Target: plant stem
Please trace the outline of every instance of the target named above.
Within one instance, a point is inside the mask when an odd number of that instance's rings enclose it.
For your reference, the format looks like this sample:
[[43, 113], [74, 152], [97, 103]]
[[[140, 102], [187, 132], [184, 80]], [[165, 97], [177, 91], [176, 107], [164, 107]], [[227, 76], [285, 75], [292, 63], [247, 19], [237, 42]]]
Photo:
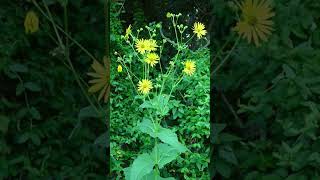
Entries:
[[[51, 18], [46, 14], [35, 0], [32, 0], [33, 3], [38, 9], [44, 17], [50, 21], [50, 22], [55, 24], [55, 25], [54, 29], [55, 28], [59, 30], [66, 36], [74, 43], [83, 51], [93, 60], [96, 60], [92, 54], [81, 45], [78, 41], [73, 38], [60, 27], [54, 23], [54, 21], [52, 17]], [[46, 4], [44, 2], [44, 6], [47, 8]]]
[[[79, 78], [79, 76], [75, 70], [70, 58], [69, 44], [69, 40], [66, 36], [65, 54], [65, 57], [68, 63], [71, 68], [71, 72], [72, 71], [74, 76], [76, 80], [76, 81], [80, 87], [80, 88], [87, 99], [88, 101], [95, 110], [97, 114], [100, 114], [100, 112], [91, 100], [87, 94]], [[67, 8], [67, 4], [65, 4], [64, 9], [64, 21], [65, 31], [68, 35], [68, 17]], [[55, 27], [55, 24], [53, 23], [54, 25]], [[51, 21], [53, 22], [54, 22], [55, 21]]]
[[213, 74], [214, 74], [221, 68], [223, 64], [227, 61], [231, 54], [234, 50], [238, 43], [240, 39], [240, 36], [239, 36], [229, 52], [228, 53], [218, 66], [212, 71], [211, 76], [212, 78]]

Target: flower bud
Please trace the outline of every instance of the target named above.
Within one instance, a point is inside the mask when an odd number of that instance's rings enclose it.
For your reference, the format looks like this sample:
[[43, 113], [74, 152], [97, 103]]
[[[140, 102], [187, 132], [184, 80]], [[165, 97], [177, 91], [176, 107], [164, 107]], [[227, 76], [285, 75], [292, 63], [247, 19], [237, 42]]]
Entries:
[[25, 33], [30, 34], [28, 33], [33, 33], [37, 31], [38, 31], [39, 27], [39, 21], [38, 17], [35, 12], [31, 11], [28, 11], [25, 18], [24, 25], [25, 29]]

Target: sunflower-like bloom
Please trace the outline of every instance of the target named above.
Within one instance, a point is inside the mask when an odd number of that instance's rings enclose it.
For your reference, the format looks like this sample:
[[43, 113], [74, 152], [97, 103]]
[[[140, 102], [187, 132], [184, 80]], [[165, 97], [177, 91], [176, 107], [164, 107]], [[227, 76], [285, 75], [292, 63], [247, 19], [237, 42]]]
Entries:
[[160, 59], [160, 57], [155, 53], [151, 53], [147, 54], [145, 59], [143, 60], [150, 65], [152, 67], [156, 66], [154, 65], [157, 64]]
[[117, 70], [119, 73], [122, 72], [122, 66], [120, 65], [118, 65]]
[[194, 74], [194, 73], [196, 69], [196, 65], [194, 61], [187, 60], [184, 64], [184, 68], [183, 72], [190, 76], [193, 74]]
[[146, 40], [142, 39], [138, 39], [136, 42], [135, 46], [137, 50], [140, 54], [144, 54], [146, 52], [147, 48], [147, 44]]
[[267, 41], [267, 36], [271, 34], [271, 31], [273, 31], [272, 24], [273, 26], [273, 21], [269, 20], [276, 14], [272, 11], [271, 5], [271, 1], [269, 0], [244, 0], [244, 2], [242, 2], [240, 6], [242, 13], [242, 18], [239, 22], [238, 21], [234, 30], [237, 31], [240, 36], [242, 36], [247, 39], [250, 44], [253, 38], [253, 40], [256, 46], [260, 46], [260, 39], [263, 41]]
[[109, 93], [109, 86], [108, 66], [107, 59], [108, 58], [104, 57], [104, 66], [99, 63], [98, 61], [94, 60], [93, 64], [91, 66], [95, 72], [91, 72], [87, 73], [87, 74], [95, 79], [89, 81], [90, 84], [94, 84], [87, 90], [91, 93], [95, 93], [99, 91], [100, 91], [98, 98], [99, 101], [103, 96], [106, 103]]
[[137, 40], [135, 45], [137, 50], [140, 54], [145, 54], [143, 53], [148, 52], [155, 51], [158, 46], [155, 40], [151, 39], [146, 40], [144, 39], [139, 39]]
[[128, 39], [130, 34], [132, 33], [131, 26], [130, 24], [129, 26], [126, 30], [125, 37], [126, 41]]
[[38, 31], [39, 27], [39, 21], [38, 17], [34, 11], [28, 11], [25, 18], [24, 25], [25, 29], [25, 33], [30, 34], [28, 33], [33, 33], [37, 31]]
[[156, 49], [158, 46], [156, 40], [150, 39], [148, 40], [146, 40], [146, 50], [150, 52], [151, 51], [156, 51]]
[[138, 82], [138, 91], [142, 93], [143, 94], [148, 94], [152, 88], [153, 88], [152, 83], [151, 81], [147, 79], [143, 79], [143, 80]]
[[193, 30], [194, 34], [196, 34], [198, 39], [202, 38], [201, 37], [206, 35], [207, 31], [205, 29], [205, 25], [199, 22], [195, 22], [197, 23], [194, 23]]

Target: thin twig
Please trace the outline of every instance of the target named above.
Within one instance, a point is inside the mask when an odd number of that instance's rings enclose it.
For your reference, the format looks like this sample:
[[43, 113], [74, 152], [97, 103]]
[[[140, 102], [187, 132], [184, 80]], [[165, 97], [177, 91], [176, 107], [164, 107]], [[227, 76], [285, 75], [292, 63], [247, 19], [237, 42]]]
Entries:
[[238, 116], [234, 109], [225, 96], [224, 93], [221, 92], [221, 96], [223, 100], [229, 109], [232, 113], [235, 118], [235, 119], [239, 125], [241, 129], [242, 127], [243, 129], [243, 123], [242, 121]]

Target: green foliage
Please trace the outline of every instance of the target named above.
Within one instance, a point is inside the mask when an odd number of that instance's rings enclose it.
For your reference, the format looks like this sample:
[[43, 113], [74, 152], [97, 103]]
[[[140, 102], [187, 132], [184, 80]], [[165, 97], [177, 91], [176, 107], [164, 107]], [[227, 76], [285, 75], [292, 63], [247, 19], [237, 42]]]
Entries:
[[[214, 75], [214, 106], [213, 110], [214, 118], [211, 141], [213, 150], [211, 172], [216, 178], [229, 179], [317, 179], [320, 173], [318, 157], [319, 153], [319, 89], [319, 46], [318, 41], [320, 1], [312, 0], [303, 1], [297, 0], [273, 1], [276, 15], [273, 20], [275, 30], [269, 40], [261, 48], [256, 48], [244, 41], [240, 43], [225, 66]], [[216, 28], [212, 40], [213, 44], [223, 44], [225, 37], [220, 29], [228, 32], [234, 26], [233, 11], [213, 9], [214, 13], [220, 26]], [[216, 7], [228, 8], [228, 3], [219, 0], [215, 0]], [[218, 59], [216, 64], [222, 61]]]
[[[0, 20], [1, 27], [0, 62], [0, 162], [0, 179], [105, 179], [106, 170], [105, 143], [97, 138], [106, 131], [105, 125], [101, 122], [102, 118], [94, 113], [80, 90], [73, 75], [65, 61], [64, 53], [55, 40], [55, 34], [51, 24], [37, 9], [32, 3], [25, 1], [1, 1]], [[100, 34], [104, 32], [103, 19], [103, 10], [97, 6], [103, 6], [103, 3], [97, 2], [86, 4], [81, 1], [69, 1], [69, 14], [70, 28], [73, 37], [91, 52], [102, 54], [104, 41]], [[86, 73], [91, 63], [86, 55], [72, 44], [71, 49], [71, 59], [80, 77], [86, 79]], [[40, 22], [38, 31], [32, 34], [26, 34], [23, 24], [26, 12], [31, 9], [36, 12]], [[50, 1], [49, 9], [59, 26], [63, 26], [61, 14], [62, 8], [57, 1]], [[96, 14], [86, 13], [89, 11], [97, 12]]]
[[[174, 179], [165, 177], [172, 177], [186, 179], [193, 179], [197, 178], [208, 179], [208, 173], [202, 173], [208, 170], [208, 166], [209, 160], [208, 156], [209, 152], [208, 140], [209, 136], [209, 70], [209, 51], [205, 48], [198, 50], [190, 50], [182, 44], [172, 43], [173, 50], [169, 50], [172, 41], [167, 41], [163, 49], [161, 37], [155, 36], [162, 53], [161, 61], [161, 70], [158, 64], [156, 68], [150, 68], [150, 77], [156, 77], [153, 80], [155, 91], [160, 92], [163, 86], [164, 92], [161, 94], [152, 93], [149, 98], [138, 94], [132, 86], [136, 86], [137, 81], [132, 81], [126, 73], [124, 64], [139, 77], [143, 74], [141, 67], [142, 62], [139, 62], [137, 56], [130, 46], [126, 45], [125, 40], [120, 36], [125, 34], [124, 30], [129, 26], [121, 27], [119, 18], [120, 14], [114, 14], [113, 19], [111, 37], [114, 37], [113, 41], [114, 45], [112, 50], [113, 58], [111, 72], [112, 93], [111, 98], [111, 155], [112, 163], [111, 168], [112, 178], [117, 179], [158, 179]], [[175, 76], [175, 72], [182, 72], [183, 68], [183, 62], [189, 59], [197, 61], [197, 69], [194, 75], [181, 78], [179, 86], [174, 85], [179, 79]], [[132, 24], [133, 32], [140, 28], [137, 24], [142, 22], [130, 21], [125, 24]], [[158, 31], [160, 24], [149, 23], [150, 33], [154, 29]], [[110, 12], [117, 12], [121, 5], [114, 3]], [[167, 76], [157, 73], [161, 71], [169, 70], [172, 68], [172, 73]], [[125, 72], [119, 73], [116, 69], [120, 62]], [[140, 32], [139, 38], [150, 34], [144, 32]], [[169, 30], [165, 28], [166, 34], [171, 37]], [[172, 87], [176, 88], [171, 94], [170, 90]], [[205, 43], [198, 41], [199, 45], [204, 45]], [[176, 55], [175, 54], [179, 48], [180, 54]], [[174, 61], [174, 65], [169, 63], [170, 60]], [[162, 86], [163, 79], [166, 79], [165, 83]], [[193, 133], [197, 136], [188, 136]], [[187, 87], [196, 87], [197, 89], [189, 88]], [[156, 122], [161, 120], [161, 124]]]

